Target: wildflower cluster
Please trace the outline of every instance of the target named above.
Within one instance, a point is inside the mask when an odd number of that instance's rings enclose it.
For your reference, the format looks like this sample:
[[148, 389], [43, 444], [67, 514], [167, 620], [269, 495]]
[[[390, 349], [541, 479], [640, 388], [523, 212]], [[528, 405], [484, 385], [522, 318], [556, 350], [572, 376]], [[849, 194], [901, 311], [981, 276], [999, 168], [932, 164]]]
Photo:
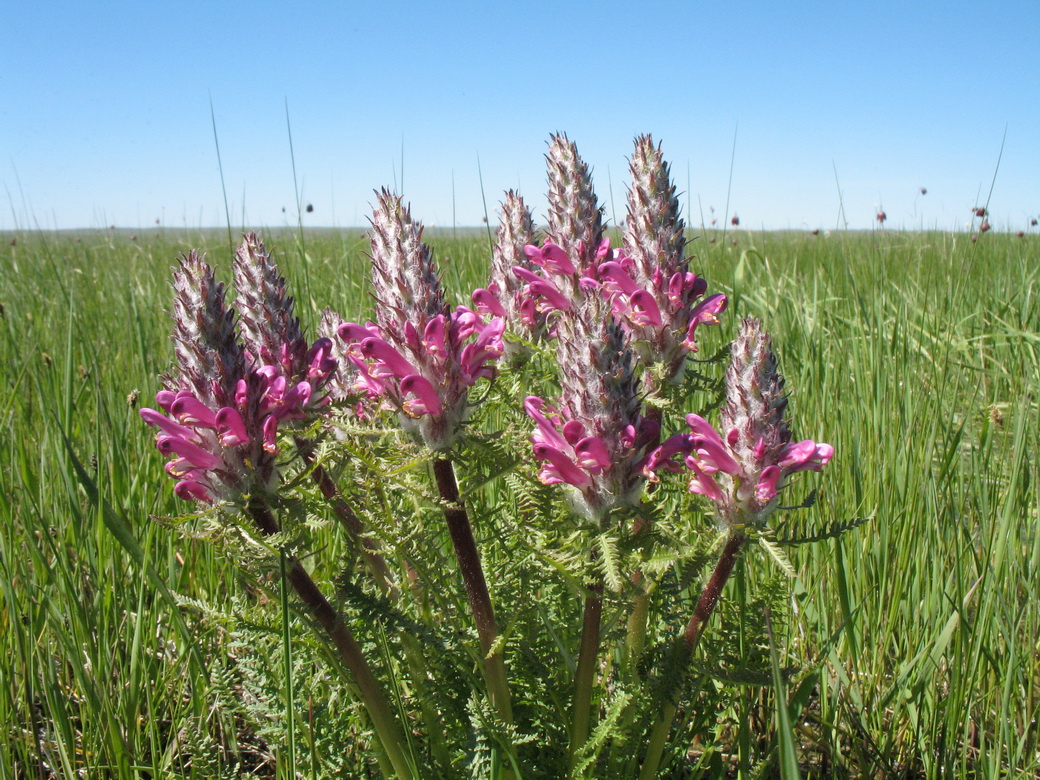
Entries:
[[[692, 269], [678, 201], [661, 148], [647, 135], [635, 139], [622, 243], [612, 247], [588, 168], [567, 136], [553, 135], [546, 153], [549, 207], [544, 231], [518, 192], [506, 192], [486, 286], [474, 291], [465, 305], [450, 306], [423, 229], [399, 194], [378, 190], [371, 220], [371, 319], [323, 310], [315, 341], [308, 341], [283, 278], [259, 236], [247, 233], [234, 255], [234, 303], [199, 253], [184, 255], [173, 275], [173, 370], [163, 378], [156, 409], [143, 409], [180, 499], [242, 512], [280, 556], [281, 574], [337, 654], [378, 740], [380, 768], [401, 778], [478, 776], [497, 766], [500, 776], [528, 776], [566, 759], [568, 776], [656, 776], [676, 708], [674, 692], [743, 546], [777, 509], [782, 491], [799, 471], [821, 471], [835, 453], [829, 445], [791, 436], [784, 385], [769, 338], [757, 319], [745, 319], [731, 348], [718, 431], [704, 415], [688, 414], [682, 434], [666, 415], [692, 391], [687, 369], [708, 326], [718, 326], [728, 300]], [[663, 559], [692, 564], [691, 539], [661, 540], [685, 526], [665, 516], [676, 492], [643, 488], [682, 473], [688, 502], [711, 501], [727, 541], [680, 640], [674, 607], [653, 606], [664, 574], [643, 555], [657, 544], [673, 544]], [[648, 637], [672, 635], [683, 648], [679, 655], [644, 651]], [[625, 627], [626, 639], [607, 651], [618, 663], [602, 664], [603, 645], [619, 635], [603, 626]], [[565, 648], [566, 664], [534, 662], [546, 647]], [[501, 374], [507, 378], [480, 395], [489, 405], [478, 410], [474, 387]], [[305, 517], [286, 544], [282, 515]], [[560, 533], [560, 498], [576, 522]], [[382, 648], [378, 675], [364, 657], [375, 646]], [[553, 724], [570, 689], [568, 725]], [[546, 596], [536, 611], [527, 602], [534, 591]], [[595, 724], [609, 709], [618, 726]], [[572, 621], [575, 596], [583, 603], [580, 620]], [[632, 749], [645, 726], [646, 749]], [[308, 522], [324, 513], [341, 523]], [[348, 548], [349, 561], [331, 560]], [[329, 541], [346, 532], [347, 545]], [[651, 674], [673, 681], [650, 684]]]
[[665, 364], [668, 379], [678, 380], [687, 354], [696, 351], [695, 332], [699, 324], [718, 324], [717, 315], [726, 308], [726, 296], [717, 293], [702, 300], [708, 284], [688, 270], [680, 209], [660, 150], [647, 135], [637, 139], [631, 166], [633, 176], [624, 248], [612, 250], [603, 230], [590, 175], [574, 144], [557, 135], [550, 142], [549, 162], [550, 242], [525, 246], [525, 253], [539, 271], [517, 266], [512, 272], [526, 283], [521, 293], [535, 310], [553, 315], [562, 397], [554, 407], [538, 397], [527, 398], [524, 408], [537, 425], [532, 441], [536, 457], [544, 463], [539, 476], [545, 484], [568, 483], [581, 491], [583, 512], [638, 502], [643, 476], [640, 467], [660, 436], [660, 422], [642, 415], [639, 387], [645, 370], [653, 361]]
[[174, 275], [174, 336], [177, 370], [164, 378], [164, 387], [155, 398], [161, 411], [143, 407], [139, 412], [143, 420], [158, 430], [156, 446], [169, 459], [165, 471], [178, 480], [174, 490], [180, 498], [205, 502], [233, 501], [245, 493], [274, 491], [277, 484], [278, 427], [286, 422], [313, 419], [329, 401], [324, 389], [338, 367], [331, 355], [332, 342], [323, 338], [308, 345], [292, 312], [292, 301], [284, 297], [284, 283], [255, 233], [246, 236], [236, 256], [235, 274], [239, 293], [240, 318], [235, 328], [235, 310], [226, 303], [224, 285], [216, 281], [212, 269], [195, 251], [184, 257]]

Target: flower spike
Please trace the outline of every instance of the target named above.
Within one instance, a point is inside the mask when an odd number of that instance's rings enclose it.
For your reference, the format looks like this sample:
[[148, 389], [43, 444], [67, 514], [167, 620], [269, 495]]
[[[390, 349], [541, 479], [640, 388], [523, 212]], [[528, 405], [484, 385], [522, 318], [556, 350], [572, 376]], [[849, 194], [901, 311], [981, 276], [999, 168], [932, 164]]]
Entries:
[[647, 134], [637, 138], [630, 164], [632, 183], [628, 197], [628, 212], [625, 226], [624, 249], [598, 267], [604, 294], [610, 298], [615, 314], [632, 334], [633, 346], [645, 363], [657, 362], [663, 364], [667, 381], [676, 381], [681, 377], [686, 356], [696, 351], [695, 330], [700, 324], [718, 324], [718, 316], [726, 308], [727, 298], [720, 293], [699, 301], [708, 289], [705, 281], [689, 271], [684, 254], [686, 244], [679, 202], [660, 148]]
[[357, 371], [356, 388], [398, 410], [403, 427], [418, 434], [433, 451], [447, 450], [455, 440], [467, 410], [468, 389], [479, 379], [494, 375], [493, 363], [505, 352], [502, 337], [506, 321], [498, 316], [486, 324], [477, 312], [461, 307], [452, 312], [447, 306], [429, 247], [421, 241], [422, 225], [413, 221], [401, 198], [382, 189], [372, 220], [372, 286], [377, 302], [377, 323], [363, 326], [353, 323], [341, 323], [337, 330]]
[[833, 458], [834, 450], [830, 445], [809, 440], [792, 442], [786, 418], [787, 398], [769, 338], [757, 319], [745, 319], [731, 349], [731, 361], [726, 374], [726, 401], [720, 416], [722, 435], [706, 420], [695, 413], [686, 416], [691, 433], [677, 435], [664, 442], [647, 460], [644, 470], [652, 480], [657, 469], [678, 470], [673, 457], [682, 456], [691, 473], [690, 491], [706, 496], [716, 504], [717, 516], [723, 526], [763, 525], [777, 507], [779, 494], [792, 474], [806, 470], [820, 471]]

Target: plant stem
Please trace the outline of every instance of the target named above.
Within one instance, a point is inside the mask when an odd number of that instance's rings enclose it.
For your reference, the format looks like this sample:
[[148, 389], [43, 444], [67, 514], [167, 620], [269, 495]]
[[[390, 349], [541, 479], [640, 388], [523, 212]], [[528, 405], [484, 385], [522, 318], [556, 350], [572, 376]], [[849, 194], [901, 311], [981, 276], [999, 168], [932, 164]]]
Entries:
[[[397, 604], [402, 595], [380, 550], [378, 542], [370, 538], [360, 537], [364, 530], [363, 523], [343, 497], [337, 485], [321, 465], [315, 465], [313, 442], [297, 436], [296, 443], [300, 456], [312, 469], [312, 477], [343, 527], [360, 543], [362, 553], [379, 590], [390, 603]], [[431, 752], [443, 767], [447, 767], [451, 763], [438, 719], [429, 699], [425, 694], [427, 669], [421, 646], [415, 636], [405, 631], [399, 631], [398, 637], [402, 644], [404, 655], [412, 672], [412, 680], [416, 690], [422, 716], [427, 728]]]
[[573, 771], [577, 755], [588, 738], [590, 726], [592, 691], [600, 642], [602, 610], [603, 580], [601, 575], [597, 575], [596, 581], [590, 585], [585, 598], [582, 632], [575, 678], [571, 732], [570, 736], [569, 757], [570, 768]]
[[[351, 631], [322, 593], [298, 559], [287, 554], [285, 561], [287, 569], [285, 577], [337, 649], [341, 658], [350, 671], [380, 741], [400, 780], [412, 780], [414, 776], [403, 749], [404, 739], [395, 721], [386, 698]], [[254, 498], [249, 502], [248, 510], [258, 529], [267, 537], [279, 533], [280, 528], [269, 507], [260, 499]]]
[[286, 569], [289, 556], [282, 550], [280, 556], [280, 582], [279, 593], [281, 604], [282, 637], [284, 686], [286, 697], [286, 719], [288, 736], [287, 743], [287, 764], [289, 776], [294, 777], [296, 773], [295, 744], [295, 706], [292, 673], [293, 669], [291, 639], [291, 625], [289, 611], [289, 598], [287, 588]]
[[461, 500], [452, 461], [444, 458], [435, 458], [433, 465], [434, 473], [440, 496], [445, 503], [443, 511], [478, 632], [484, 659], [484, 670], [492, 701], [501, 720], [508, 725], [512, 725], [512, 711], [502, 649], [493, 649], [499, 633], [490, 597], [468, 515]]
[[[628, 618], [624, 660], [624, 668], [627, 677], [631, 682], [636, 680], [639, 661], [645, 647], [649, 606], [649, 590], [641, 568], [637, 568], [630, 574], [630, 581], [638, 591], [632, 600], [632, 610]], [[644, 517], [638, 514], [633, 521], [632, 537], [637, 538], [650, 531], [650, 522]], [[656, 486], [648, 484], [647, 493]], [[650, 412], [657, 411], [659, 416], [659, 409], [651, 408]]]
[[343, 497], [334, 481], [320, 464], [315, 464], [314, 443], [301, 437], [296, 437], [295, 442], [300, 456], [311, 469], [312, 478], [327, 501], [341, 524], [360, 545], [362, 554], [377, 586], [384, 595], [395, 600], [396, 589], [391, 572], [380, 551], [378, 543], [373, 539], [362, 537], [363, 523]]
[[[742, 532], [734, 532], [729, 538], [711, 577], [705, 585], [693, 614], [684, 632], [679, 650], [680, 654], [679, 674], [676, 679], [676, 689], [686, 669], [737, 560], [738, 555], [747, 538]], [[639, 780], [650, 780], [656, 777], [663, 752], [677, 708], [673, 699], [670, 695], [662, 710], [661, 716], [653, 728], [646, 756]]]
[[[639, 662], [645, 648], [649, 607], [649, 590], [641, 568], [637, 568], [630, 574], [630, 580], [637, 590], [632, 602], [632, 609], [627, 622], [627, 630], [624, 660], [624, 668], [628, 681], [633, 682], [637, 680]], [[658, 432], [653, 442], [647, 445], [648, 452], [660, 443], [660, 432], [663, 414], [660, 406], [650, 405], [646, 412], [646, 419], [656, 424]], [[637, 515], [633, 520], [632, 537], [637, 538], [651, 531], [651, 522], [642, 515]], [[654, 388], [652, 374], [647, 377], [647, 390], [652, 393]], [[648, 495], [656, 490], [657, 484], [649, 483], [645, 489]]]

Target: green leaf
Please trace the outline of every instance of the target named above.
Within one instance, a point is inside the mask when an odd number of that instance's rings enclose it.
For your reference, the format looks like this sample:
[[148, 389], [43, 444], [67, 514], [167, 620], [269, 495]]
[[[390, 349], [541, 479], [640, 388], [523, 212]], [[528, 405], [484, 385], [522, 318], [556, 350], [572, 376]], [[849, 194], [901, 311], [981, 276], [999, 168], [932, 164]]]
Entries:
[[769, 638], [770, 660], [775, 698], [776, 727], [780, 750], [780, 763], [781, 777], [785, 780], [800, 778], [796, 747], [787, 702], [786, 693], [768, 607], [766, 613], [766, 621]]

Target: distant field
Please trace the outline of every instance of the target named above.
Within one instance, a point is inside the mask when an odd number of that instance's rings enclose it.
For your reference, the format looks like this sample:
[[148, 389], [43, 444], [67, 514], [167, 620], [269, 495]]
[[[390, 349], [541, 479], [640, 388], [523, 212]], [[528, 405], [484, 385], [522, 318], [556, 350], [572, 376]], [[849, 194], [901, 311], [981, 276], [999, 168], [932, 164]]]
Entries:
[[[720, 332], [706, 337], [704, 355], [731, 339], [741, 316], [759, 316], [771, 332], [790, 388], [794, 433], [833, 444], [837, 456], [819, 480], [818, 502], [778, 530], [783, 539], [841, 521], [870, 520], [835, 540], [787, 548], [799, 576], [791, 582], [790, 617], [778, 642], [793, 673], [790, 695], [804, 771], [836, 777], [1022, 777], [1040, 774], [1040, 464], [1040, 237], [880, 231], [867, 233], [758, 233], [733, 230], [692, 241], [693, 269], [732, 299]], [[235, 696], [242, 691], [222, 676], [226, 657], [244, 653], [232, 634], [201, 607], [253, 594], [232, 566], [204, 542], [194, 542], [148, 518], [184, 512], [137, 408], [150, 404], [169, 360], [170, 268], [181, 251], [202, 248], [226, 280], [231, 258], [226, 231], [150, 230], [3, 234], [0, 246], [0, 351], [4, 368], [0, 399], [0, 778], [157, 777], [279, 776], [272, 757], [278, 730]], [[312, 330], [325, 306], [362, 323], [369, 315], [364, 231], [321, 231], [265, 235], [298, 300], [298, 313]], [[713, 717], [708, 735], [727, 765], [738, 754], [765, 760], [777, 742], [764, 688], [747, 684]], [[489, 245], [486, 231], [441, 229], [426, 234], [457, 303], [486, 280]], [[740, 625], [741, 605], [776, 568], [764, 555], [731, 583], [701, 652], [730, 652], [761, 627]], [[137, 543], [147, 563], [186, 606], [172, 607], [127, 548]], [[301, 695], [301, 722], [307, 722], [308, 697]]]

